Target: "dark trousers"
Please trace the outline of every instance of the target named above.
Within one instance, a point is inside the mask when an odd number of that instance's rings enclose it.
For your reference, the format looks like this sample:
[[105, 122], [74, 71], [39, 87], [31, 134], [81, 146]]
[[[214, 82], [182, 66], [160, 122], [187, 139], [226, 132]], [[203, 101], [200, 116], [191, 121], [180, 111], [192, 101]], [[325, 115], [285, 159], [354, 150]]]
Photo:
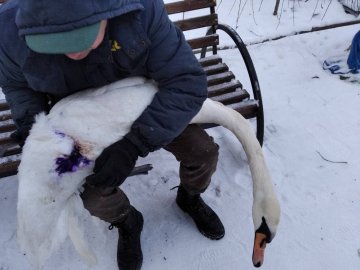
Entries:
[[[211, 181], [211, 177], [215, 171], [218, 159], [218, 146], [214, 141], [202, 128], [197, 125], [189, 125], [183, 132], [168, 145], [164, 149], [172, 153], [180, 163], [179, 175], [181, 184], [188, 193], [192, 195], [199, 194], [205, 191]], [[119, 187], [115, 188], [93, 188], [85, 185], [84, 190], [81, 196], [85, 207], [92, 215], [96, 216], [105, 221], [111, 223], [121, 223], [125, 218], [130, 209], [130, 203], [125, 193]]]

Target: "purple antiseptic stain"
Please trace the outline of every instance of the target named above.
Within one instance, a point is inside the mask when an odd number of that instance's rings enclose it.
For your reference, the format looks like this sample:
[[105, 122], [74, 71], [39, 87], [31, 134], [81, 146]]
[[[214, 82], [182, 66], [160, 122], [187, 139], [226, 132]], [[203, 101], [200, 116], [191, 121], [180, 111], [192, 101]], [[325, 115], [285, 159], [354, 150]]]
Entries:
[[79, 168], [89, 165], [91, 161], [82, 155], [81, 154], [78, 147], [74, 145], [74, 149], [72, 151], [70, 155], [63, 156], [56, 159], [56, 165], [55, 171], [60, 175], [67, 172], [75, 172]]
[[60, 138], [64, 138], [66, 136], [63, 132], [56, 130], [55, 129], [55, 134], [59, 136]]

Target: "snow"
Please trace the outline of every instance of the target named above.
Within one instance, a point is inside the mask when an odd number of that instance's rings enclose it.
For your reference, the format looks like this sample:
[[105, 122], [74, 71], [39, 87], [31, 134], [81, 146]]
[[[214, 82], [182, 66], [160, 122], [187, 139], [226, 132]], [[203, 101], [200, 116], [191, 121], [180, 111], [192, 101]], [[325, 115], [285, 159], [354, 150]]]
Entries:
[[[322, 62], [328, 57], [345, 54], [355, 33], [359, 30], [359, 24], [330, 30], [290, 37], [275, 41], [248, 46], [258, 74], [263, 97], [265, 114], [265, 139], [263, 149], [275, 186], [282, 209], [282, 217], [277, 235], [266, 251], [263, 269], [336, 270], [340, 269], [355, 270], [360, 268], [360, 220], [358, 216], [360, 208], [360, 140], [360, 86], [340, 80], [338, 75], [332, 75], [322, 70]], [[222, 128], [214, 128], [208, 131], [220, 146], [220, 158], [217, 171], [210, 186], [203, 197], [218, 213], [226, 227], [226, 235], [221, 241], [211, 241], [200, 235], [191, 220], [178, 209], [174, 201], [176, 190], [169, 190], [178, 184], [178, 163], [167, 151], [160, 150], [141, 160], [139, 164], [152, 163], [154, 168], [149, 175], [129, 178], [123, 186], [133, 205], [143, 213], [145, 222], [142, 238], [144, 258], [143, 269], [253, 269], [251, 258], [253, 239], [253, 229], [251, 213], [252, 197], [252, 183], [245, 155], [239, 144], [231, 134]], [[244, 40], [249, 43], [323, 24], [355, 19], [344, 13], [340, 4], [333, 2], [323, 20], [318, 16], [310, 20], [316, 1], [296, 1], [296, 19], [294, 24], [290, 12], [293, 1], [284, 2], [283, 16], [280, 22], [271, 15], [275, 1], [264, 2], [260, 11], [255, 10], [257, 26], [253, 20], [250, 2], [240, 1], [246, 4], [238, 31]], [[117, 231], [108, 231], [106, 224], [93, 218], [95, 222], [89, 222], [89, 241], [98, 258], [97, 266], [89, 266], [78, 256], [69, 240], [47, 262], [44, 269], [64, 270], [69, 269], [116, 269]], [[0, 270], [31, 270], [30, 265], [16, 244], [16, 220], [17, 176], [0, 179]], [[220, 53], [241, 79], [243, 74], [237, 50], [225, 50]], [[220, 19], [235, 27], [234, 13], [229, 14], [233, 0], [219, 1]], [[254, 31], [262, 33], [260, 37], [253, 35]], [[329, 1], [320, 1], [325, 8]], [[257, 7], [261, 1], [253, 1]]]

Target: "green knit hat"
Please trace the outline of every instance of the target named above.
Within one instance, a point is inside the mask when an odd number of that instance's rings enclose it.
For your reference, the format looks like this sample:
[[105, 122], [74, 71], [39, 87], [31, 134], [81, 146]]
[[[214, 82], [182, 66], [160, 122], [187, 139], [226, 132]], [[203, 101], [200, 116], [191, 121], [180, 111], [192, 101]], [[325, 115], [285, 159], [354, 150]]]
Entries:
[[29, 48], [34, 51], [39, 53], [54, 54], [64, 54], [69, 53], [80, 52], [86, 50], [90, 48], [94, 42], [99, 32], [100, 22], [98, 23], [69, 31], [63, 32], [41, 34], [27, 35], [25, 37], [26, 42]]

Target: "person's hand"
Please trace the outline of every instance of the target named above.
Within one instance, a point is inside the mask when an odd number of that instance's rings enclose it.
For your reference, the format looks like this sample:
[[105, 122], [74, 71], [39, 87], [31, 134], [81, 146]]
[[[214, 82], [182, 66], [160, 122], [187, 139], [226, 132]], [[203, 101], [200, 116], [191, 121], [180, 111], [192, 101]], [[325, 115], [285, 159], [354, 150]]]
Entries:
[[140, 154], [140, 152], [136, 146], [129, 140], [125, 138], [123, 138], [104, 149], [100, 156], [96, 159], [94, 169], [93, 168], [94, 173], [86, 178], [86, 183], [92, 186], [111, 187], [115, 187], [121, 185], [129, 175], [135, 167], [136, 161]]

